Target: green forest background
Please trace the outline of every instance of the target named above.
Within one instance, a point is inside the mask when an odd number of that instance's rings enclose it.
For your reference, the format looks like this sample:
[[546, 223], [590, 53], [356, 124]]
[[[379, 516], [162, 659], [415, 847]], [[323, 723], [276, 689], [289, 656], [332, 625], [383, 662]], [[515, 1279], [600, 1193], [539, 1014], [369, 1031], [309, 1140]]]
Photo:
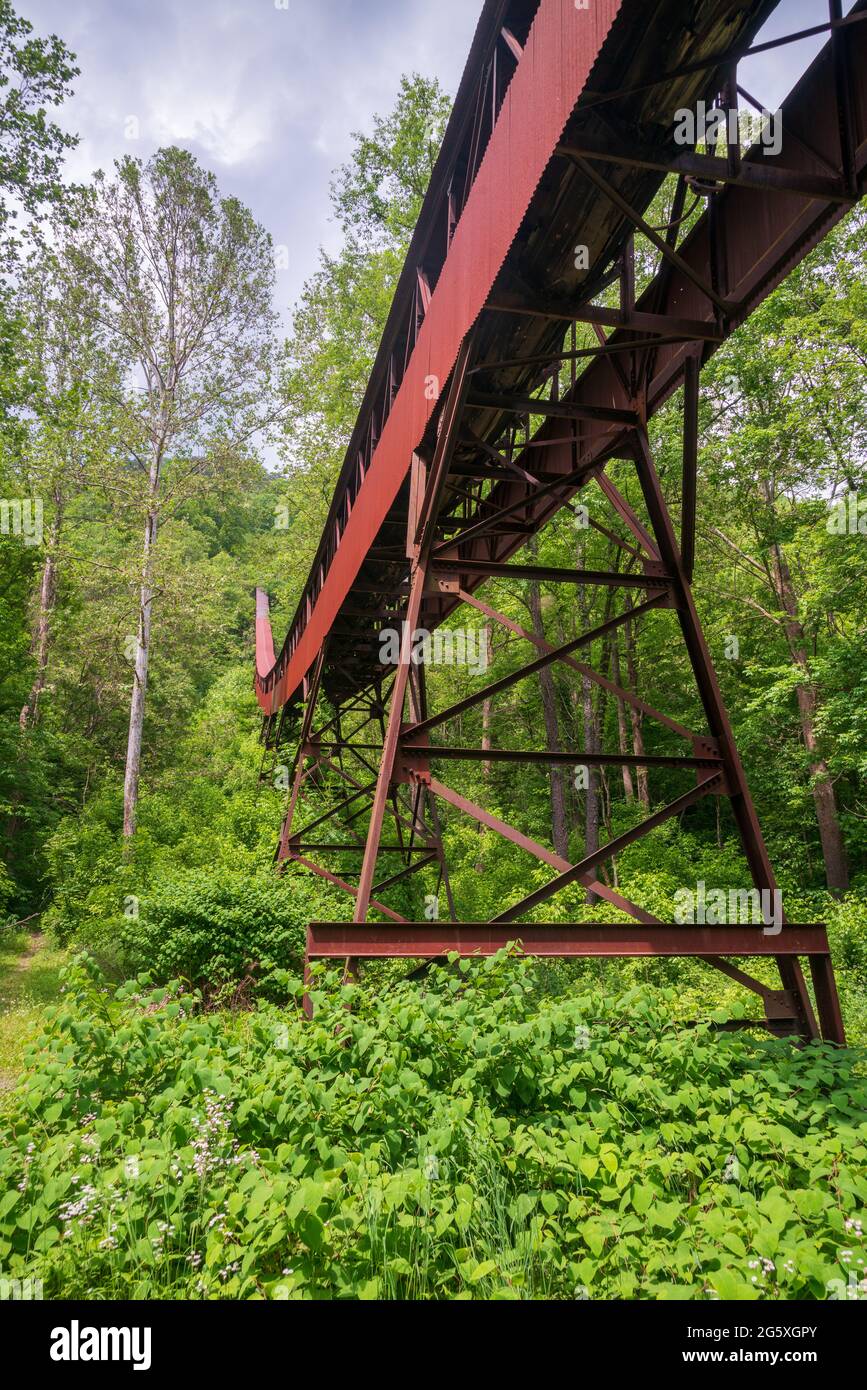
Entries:
[[[43, 543], [0, 534], [0, 913], [7, 935], [37, 925], [49, 943], [45, 978], [74, 957], [63, 1006], [30, 1056], [31, 1082], [14, 1099], [8, 1199], [0, 1200], [0, 1251], [59, 1290], [99, 1296], [525, 1296], [755, 1296], [756, 1281], [780, 1280], [768, 1297], [832, 1296], [865, 1194], [855, 1061], [813, 1061], [770, 1040], [671, 1031], [671, 1018], [722, 1017], [747, 1007], [727, 981], [691, 964], [489, 967], [477, 972], [474, 1006], [452, 980], [413, 994], [382, 966], [355, 995], [351, 1048], [338, 1060], [330, 1043], [345, 997], [324, 981], [313, 1026], [298, 1020], [299, 964], [306, 921], [346, 917], [348, 898], [296, 869], [278, 879], [271, 866], [287, 793], [263, 750], [253, 688], [253, 587], [269, 591], [278, 640], [290, 621], [311, 563], [450, 106], [437, 84], [412, 74], [333, 179], [332, 201], [343, 244], [305, 285], [284, 342], [274, 312], [274, 251], [267, 233], [186, 152], [167, 148], [75, 189], [61, 180], [65, 138], [47, 114], [79, 76], [61, 41], [39, 39], [1, 3], [0, 179], [12, 202], [1, 229], [6, 278], [0, 309], [0, 499], [43, 499]], [[829, 923], [849, 1037], [863, 1043], [867, 1029], [867, 624], [867, 218], [854, 208], [702, 371], [696, 599], [790, 920]], [[578, 791], [567, 774], [493, 764], [452, 772], [453, 785], [573, 860], [672, 797], [669, 774], [606, 773]], [[486, 735], [504, 744], [666, 752], [666, 733], [558, 665], [530, 681], [486, 729], [465, 723], [464, 743]], [[712, 798], [620, 855], [609, 881], [668, 921], [679, 886], [749, 886], [727, 809]], [[694, 684], [669, 614], [649, 613], [588, 657], [598, 669], [693, 728], [701, 725]], [[463, 918], [482, 921], [535, 882], [540, 867], [471, 823], [447, 818], [444, 837]], [[70, 1211], [70, 1174], [89, 1144], [116, 1166], [93, 1189], [116, 1192], [130, 1132], [151, 1156], [152, 1192], [116, 1222], [110, 1196], [96, 1225]], [[510, 619], [564, 641], [604, 618], [605, 595], [529, 584], [488, 592]], [[550, 1041], [591, 1019], [606, 1039], [609, 1104], [583, 1124], [584, 1090], [548, 1075]], [[537, 541], [543, 564], [610, 569], [612, 543], [563, 512]], [[652, 441], [672, 515], [679, 517], [681, 402], [674, 398], [652, 424]], [[130, 774], [131, 705], [145, 591], [151, 621], [139, 767]], [[456, 1054], [473, 1033], [507, 1038], [496, 1075]], [[195, 1134], [212, 1136], [208, 1159], [191, 1158], [172, 1204], [162, 1195], [174, 1152], [200, 1153]], [[167, 265], [178, 278], [177, 322], [153, 313], [152, 288]], [[494, 677], [527, 661], [525, 643], [491, 632]], [[458, 699], [473, 678], [458, 667], [430, 673], [436, 699]], [[15, 1227], [33, 1172], [33, 1144], [44, 1150], [41, 1198]], [[569, 921], [607, 912], [575, 892], [553, 909]], [[438, 1208], [430, 1186], [449, 1164], [462, 1178]], [[799, 1128], [788, 1100], [795, 1089], [813, 1095], [811, 1119]], [[741, 1188], [720, 1187], [730, 1159], [751, 1172]], [[639, 287], [653, 272], [656, 252], [639, 242]], [[618, 464], [613, 477], [640, 512], [635, 480]], [[267, 1149], [271, 1177], [234, 1160]], [[557, 1186], [555, 1144], [580, 1188]], [[665, 223], [673, 192], [664, 185], [649, 221]], [[362, 1105], [374, 1057], [383, 1066], [378, 1094]], [[394, 903], [420, 917], [422, 883]], [[749, 1155], [751, 1122], [771, 1147]], [[566, 1093], [576, 1114], [552, 1119]], [[695, 1204], [712, 1171], [715, 1197]], [[663, 1162], [658, 1126], [673, 1129]], [[67, 1098], [93, 1098], [85, 1116]]]

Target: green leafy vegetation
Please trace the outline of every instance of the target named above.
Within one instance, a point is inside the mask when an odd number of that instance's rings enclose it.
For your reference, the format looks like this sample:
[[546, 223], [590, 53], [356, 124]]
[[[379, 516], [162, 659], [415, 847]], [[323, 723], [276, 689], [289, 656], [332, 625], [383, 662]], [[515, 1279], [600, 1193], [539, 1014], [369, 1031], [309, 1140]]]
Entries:
[[860, 1222], [867, 1196], [867, 1085], [851, 1053], [681, 1027], [670, 1020], [674, 991], [633, 990], [621, 995], [576, 986], [554, 996], [539, 987], [532, 967], [505, 958], [434, 972], [423, 985], [402, 982], [377, 994], [319, 976], [312, 1024], [295, 1008], [203, 1015], [198, 998], [176, 983], [157, 990], [144, 976], [112, 995], [92, 961], [79, 956], [66, 974], [65, 994], [30, 1053], [28, 1082], [7, 1099], [10, 1142], [1, 1160], [0, 1250], [8, 1267], [43, 1278], [48, 1296], [107, 1298], [825, 1298], [865, 1271]]
[[[855, 207], [702, 370], [696, 600], [791, 921], [827, 922], [851, 1049], [773, 1039], [756, 1027], [757, 999], [700, 961], [455, 962], [406, 979], [407, 963], [370, 964], [355, 983], [317, 969], [311, 1022], [302, 1014], [304, 931], [311, 920], [345, 921], [353, 903], [342, 887], [294, 865], [278, 876], [273, 864], [299, 730], [298, 709], [288, 711], [275, 760], [264, 753], [253, 686], [253, 586], [268, 589], [277, 633], [290, 621], [317, 546], [450, 106], [437, 84], [412, 74], [334, 176], [333, 205], [342, 240], [303, 288], [285, 345], [275, 344], [269, 236], [189, 153], [169, 147], [73, 191], [59, 179], [68, 138], [48, 118], [77, 72], [59, 39], [40, 39], [0, 0], [0, 188], [54, 228], [24, 237], [0, 214], [0, 270], [16, 269], [0, 296], [0, 499], [40, 498], [45, 522], [38, 544], [0, 534], [0, 1266], [5, 1276], [42, 1279], [48, 1298], [387, 1299], [826, 1299], [867, 1294], [862, 1229], [867, 1198], [867, 802], [866, 526], [856, 524], [867, 489], [867, 214]], [[616, 694], [616, 688], [698, 730], [706, 723], [672, 612], [637, 616], [585, 650], [600, 685], [559, 664], [515, 687], [511, 703], [465, 711], [459, 737], [466, 746], [664, 755], [685, 750], [674, 731]], [[566, 767], [451, 763], [451, 786], [574, 863], [683, 791], [683, 771], [663, 766], [600, 767], [582, 786]], [[727, 891], [751, 882], [726, 801], [710, 797], [599, 867], [603, 882], [670, 922], [682, 885]], [[484, 592], [507, 626], [473, 615], [492, 681], [516, 671], [533, 653], [516, 628], [561, 645], [611, 618], [611, 590], [491, 580]], [[551, 877], [550, 867], [449, 809], [442, 837], [462, 918], [484, 922]], [[581, 528], [564, 508], [532, 543], [527, 555], [538, 565], [608, 571], [630, 565], [627, 528], [597, 495], [599, 529]], [[679, 400], [653, 418], [653, 447], [675, 523], [679, 520], [682, 448]], [[625, 920], [575, 884], [536, 915], [561, 922]], [[416, 921], [440, 888], [438, 865], [387, 890], [393, 909]], [[324, 757], [305, 784], [305, 818], [322, 816], [345, 788]], [[188, 320], [169, 312], [147, 247], [168, 226], [187, 250], [161, 254]], [[441, 665], [428, 672], [429, 698], [444, 708], [473, 689], [467, 668]], [[634, 470], [614, 461], [608, 475], [645, 520]], [[342, 842], [357, 858], [334, 868], [350, 882], [367, 824], [360, 818]], [[637, 238], [639, 290], [655, 270], [656, 250]], [[648, 217], [665, 227], [673, 202], [666, 183]], [[779, 988], [775, 964], [750, 965], [760, 982]], [[829, 525], [841, 503], [855, 532]], [[598, 345], [591, 329], [578, 328], [577, 347]]]

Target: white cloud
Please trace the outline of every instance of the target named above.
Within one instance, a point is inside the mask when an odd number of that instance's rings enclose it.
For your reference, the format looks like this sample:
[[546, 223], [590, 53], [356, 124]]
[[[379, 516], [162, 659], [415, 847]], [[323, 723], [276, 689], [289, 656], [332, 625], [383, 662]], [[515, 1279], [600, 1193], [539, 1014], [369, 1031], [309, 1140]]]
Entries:
[[[82, 140], [67, 162], [68, 176], [82, 180], [129, 152], [145, 158], [160, 144], [175, 142], [189, 148], [219, 176], [222, 187], [244, 199], [279, 244], [289, 246], [290, 268], [279, 281], [281, 309], [296, 298], [304, 279], [315, 269], [320, 242], [333, 247], [336, 233], [330, 220], [329, 186], [333, 170], [351, 151], [351, 132], [369, 125], [373, 113], [390, 109], [402, 73], [415, 69], [436, 76], [454, 92], [466, 57], [482, 0], [439, 0], [435, 12], [427, 0], [293, 0], [287, 12], [268, 0], [138, 0], [28, 0], [27, 15], [39, 32], [57, 32], [77, 54], [81, 73], [61, 118]], [[129, 117], [138, 122], [138, 139], [129, 139]]]

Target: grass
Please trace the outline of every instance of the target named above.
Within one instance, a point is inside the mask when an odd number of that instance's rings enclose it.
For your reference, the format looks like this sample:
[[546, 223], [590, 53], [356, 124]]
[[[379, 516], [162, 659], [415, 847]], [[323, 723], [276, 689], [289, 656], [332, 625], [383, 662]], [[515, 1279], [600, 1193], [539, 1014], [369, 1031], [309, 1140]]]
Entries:
[[25, 1047], [38, 1030], [42, 1020], [44, 1007], [58, 998], [60, 987], [60, 971], [67, 958], [66, 951], [49, 944], [44, 936], [37, 932], [19, 931], [15, 932], [3, 931], [0, 935], [0, 1090], [8, 1089], [15, 1081], [23, 1066]]

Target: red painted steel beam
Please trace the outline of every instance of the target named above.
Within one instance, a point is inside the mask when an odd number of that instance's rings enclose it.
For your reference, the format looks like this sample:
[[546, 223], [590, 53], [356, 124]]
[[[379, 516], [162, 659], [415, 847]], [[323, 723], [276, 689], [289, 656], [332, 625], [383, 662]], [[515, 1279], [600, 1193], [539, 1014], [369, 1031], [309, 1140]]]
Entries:
[[443, 957], [450, 954], [489, 956], [515, 942], [529, 955], [560, 957], [602, 957], [693, 956], [713, 958], [719, 956], [829, 956], [829, 946], [824, 925], [784, 925], [777, 934], [769, 934], [760, 926], [738, 925], [701, 926], [664, 924], [523, 924], [519, 926], [484, 923], [405, 922], [398, 925], [329, 923], [310, 923], [307, 938], [307, 959]]
[[[431, 778], [430, 789], [433, 794], [451, 805], [456, 809], [558, 871], [565, 871], [571, 867], [569, 862], [478, 805], [441, 783], [435, 778]], [[601, 898], [643, 923], [654, 923], [659, 920], [639, 906], [595, 878], [591, 870], [580, 877], [580, 882]]]
[[267, 595], [260, 589], [256, 589], [256, 673], [258, 678], [265, 678], [272, 670], [275, 663], [275, 652], [272, 631], [269, 614], [269, 603]]
[[665, 605], [668, 601], [668, 595], [651, 596], [627, 612], [616, 616], [556, 648], [552, 648], [542, 656], [477, 691], [445, 709], [420, 722], [413, 723], [406, 732], [411, 736], [419, 736], [476, 706], [486, 699], [498, 694], [585, 646], [607, 635], [626, 623], [642, 616], [647, 612]]
[[[357, 898], [359, 890], [328, 870], [303, 856], [290, 853], [288, 857], [291, 861], [301, 865], [332, 884], [350, 894], [353, 898]], [[392, 909], [374, 898], [369, 897], [369, 906], [397, 922], [401, 923], [405, 920]]]
[[[364, 844], [358, 844], [339, 842], [310, 842], [302, 841], [296, 842], [294, 838], [290, 841], [292, 852], [297, 854], [316, 851], [358, 853], [364, 853]], [[404, 856], [409, 854], [424, 855], [429, 853], [431, 847], [427, 845], [421, 845], [417, 847], [410, 847], [393, 844], [380, 844], [378, 854], [398, 854]]]
[[626, 313], [620, 310], [589, 304], [572, 306], [537, 296], [532, 296], [497, 287], [486, 307], [491, 311], [570, 322], [583, 323], [613, 328], [627, 328], [632, 332], [644, 332], [660, 335], [676, 334], [679, 340], [696, 340], [721, 341], [722, 336], [715, 325], [699, 319], [690, 319], [640, 310]]

